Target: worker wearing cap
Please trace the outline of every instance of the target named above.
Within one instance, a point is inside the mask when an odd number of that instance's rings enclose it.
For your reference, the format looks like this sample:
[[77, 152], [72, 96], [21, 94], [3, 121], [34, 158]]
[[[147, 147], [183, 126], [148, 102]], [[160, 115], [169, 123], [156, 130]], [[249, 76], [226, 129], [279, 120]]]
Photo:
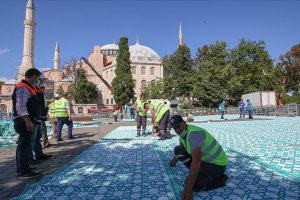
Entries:
[[51, 122], [52, 132], [52, 138], [55, 139], [56, 139], [56, 134], [57, 120], [55, 116], [55, 101], [59, 99], [59, 94], [55, 94], [53, 99], [49, 102], [48, 106], [49, 110], [48, 108], [48, 113], [49, 121]]
[[136, 119], [137, 125], [137, 136], [138, 138], [141, 134], [141, 126], [142, 128], [142, 135], [144, 135], [146, 134], [147, 116], [147, 112], [144, 108], [145, 103], [147, 103], [146, 97], [145, 93], [141, 93], [140, 98], [135, 101], [134, 107], [137, 113]]
[[224, 174], [225, 170], [228, 160], [228, 158], [221, 146], [211, 134], [206, 130], [202, 128], [192, 125], [187, 125], [180, 115], [175, 115], [171, 117], [170, 122], [171, 127], [175, 130], [179, 137], [180, 145], [175, 147], [174, 150], [175, 156], [170, 162], [170, 166], [175, 166], [178, 161], [180, 161], [189, 169], [189, 173], [185, 181], [184, 189], [182, 195], [182, 199], [192, 199], [193, 192], [205, 191], [221, 187], [224, 187], [228, 177]]
[[170, 117], [170, 113], [169, 106], [166, 104], [159, 101], [150, 101], [149, 99], [148, 104], [145, 105], [146, 110], [150, 109], [152, 114], [152, 118], [153, 128], [158, 127], [160, 135], [159, 137], [157, 134], [156, 138], [159, 140], [163, 140], [171, 138], [170, 132], [169, 121]]

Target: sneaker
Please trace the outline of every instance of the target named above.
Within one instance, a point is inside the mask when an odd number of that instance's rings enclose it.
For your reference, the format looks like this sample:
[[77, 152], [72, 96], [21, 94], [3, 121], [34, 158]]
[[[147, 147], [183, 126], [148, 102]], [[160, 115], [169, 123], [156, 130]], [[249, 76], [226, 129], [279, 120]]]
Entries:
[[156, 138], [155, 136], [156, 140], [161, 140], [161, 136], [156, 136]]
[[38, 157], [36, 157], [36, 160], [44, 160], [49, 158], [53, 156], [52, 155], [48, 155], [44, 154], [42, 156]]
[[17, 178], [20, 179], [25, 179], [36, 178], [41, 176], [41, 174], [35, 172], [30, 170], [31, 171], [29, 171], [22, 173], [18, 173]]
[[62, 141], [64, 140], [61, 138], [56, 140], [57, 142]]
[[156, 138], [156, 137], [152, 135], [151, 138], [153, 140], [157, 139]]
[[75, 139], [77, 137], [72, 136], [70, 137], [67, 138], [69, 139]]

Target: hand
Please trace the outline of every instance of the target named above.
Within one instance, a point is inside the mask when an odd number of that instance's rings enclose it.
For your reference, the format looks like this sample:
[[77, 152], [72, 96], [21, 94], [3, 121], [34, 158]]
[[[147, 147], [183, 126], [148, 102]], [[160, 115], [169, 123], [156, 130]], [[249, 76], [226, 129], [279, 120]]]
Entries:
[[32, 131], [33, 133], [34, 128], [34, 124], [30, 121], [32, 120], [28, 120], [27, 122], [26, 120], [26, 125], [27, 131], [31, 133]]
[[193, 200], [194, 198], [193, 197], [193, 193], [192, 188], [187, 188], [185, 185], [185, 187], [182, 194], [181, 199], [184, 200]]
[[174, 158], [173, 159], [169, 161], [169, 165], [172, 167], [175, 167], [177, 163], [177, 161], [176, 157]]

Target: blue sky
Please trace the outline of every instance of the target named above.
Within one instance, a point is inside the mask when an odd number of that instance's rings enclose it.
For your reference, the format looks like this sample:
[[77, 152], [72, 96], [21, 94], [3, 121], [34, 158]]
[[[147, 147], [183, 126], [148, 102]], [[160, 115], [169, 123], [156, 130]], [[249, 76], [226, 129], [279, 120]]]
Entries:
[[[93, 49], [94, 45], [98, 44], [102, 46], [115, 40], [117, 42], [120, 36], [128, 36], [130, 45], [135, 43], [138, 34], [140, 44], [148, 46], [155, 50], [161, 57], [170, 54], [176, 50], [178, 43], [178, 36], [179, 20], [182, 24], [184, 41], [191, 49], [193, 57], [198, 48], [206, 44], [212, 44], [218, 40], [228, 42], [229, 47], [235, 47], [241, 38], [252, 40], [265, 40], [267, 49], [273, 59], [277, 59], [279, 55], [286, 52], [294, 45], [300, 42], [300, 1], [294, 0], [230, 0], [215, 0], [207, 1], [193, 0], [187, 1], [173, 0], [113, 0], [109, 1], [91, 0], [34, 0], [36, 9], [35, 65], [39, 68], [52, 68], [55, 42], [59, 41], [61, 53], [61, 61], [67, 61], [73, 56], [87, 56]], [[13, 78], [22, 60], [25, 9], [27, 0], [0, 0], [0, 77]]]

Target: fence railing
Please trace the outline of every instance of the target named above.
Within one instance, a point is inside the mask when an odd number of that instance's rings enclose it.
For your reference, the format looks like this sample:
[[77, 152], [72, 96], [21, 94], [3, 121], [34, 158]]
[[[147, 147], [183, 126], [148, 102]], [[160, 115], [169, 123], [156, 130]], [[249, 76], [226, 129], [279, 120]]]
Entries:
[[[255, 115], [276, 116], [300, 116], [300, 104], [289, 104], [280, 106], [258, 107], [254, 107], [253, 110], [253, 114]], [[172, 115], [177, 114], [179, 114], [183, 116], [188, 116], [186, 115], [191, 114], [195, 116], [208, 115], [216, 115], [220, 114], [220, 112], [218, 108], [201, 108], [183, 109], [171, 108], [171, 113]], [[225, 110], [225, 114], [239, 114], [240, 112], [239, 108], [237, 107], [227, 107]]]

